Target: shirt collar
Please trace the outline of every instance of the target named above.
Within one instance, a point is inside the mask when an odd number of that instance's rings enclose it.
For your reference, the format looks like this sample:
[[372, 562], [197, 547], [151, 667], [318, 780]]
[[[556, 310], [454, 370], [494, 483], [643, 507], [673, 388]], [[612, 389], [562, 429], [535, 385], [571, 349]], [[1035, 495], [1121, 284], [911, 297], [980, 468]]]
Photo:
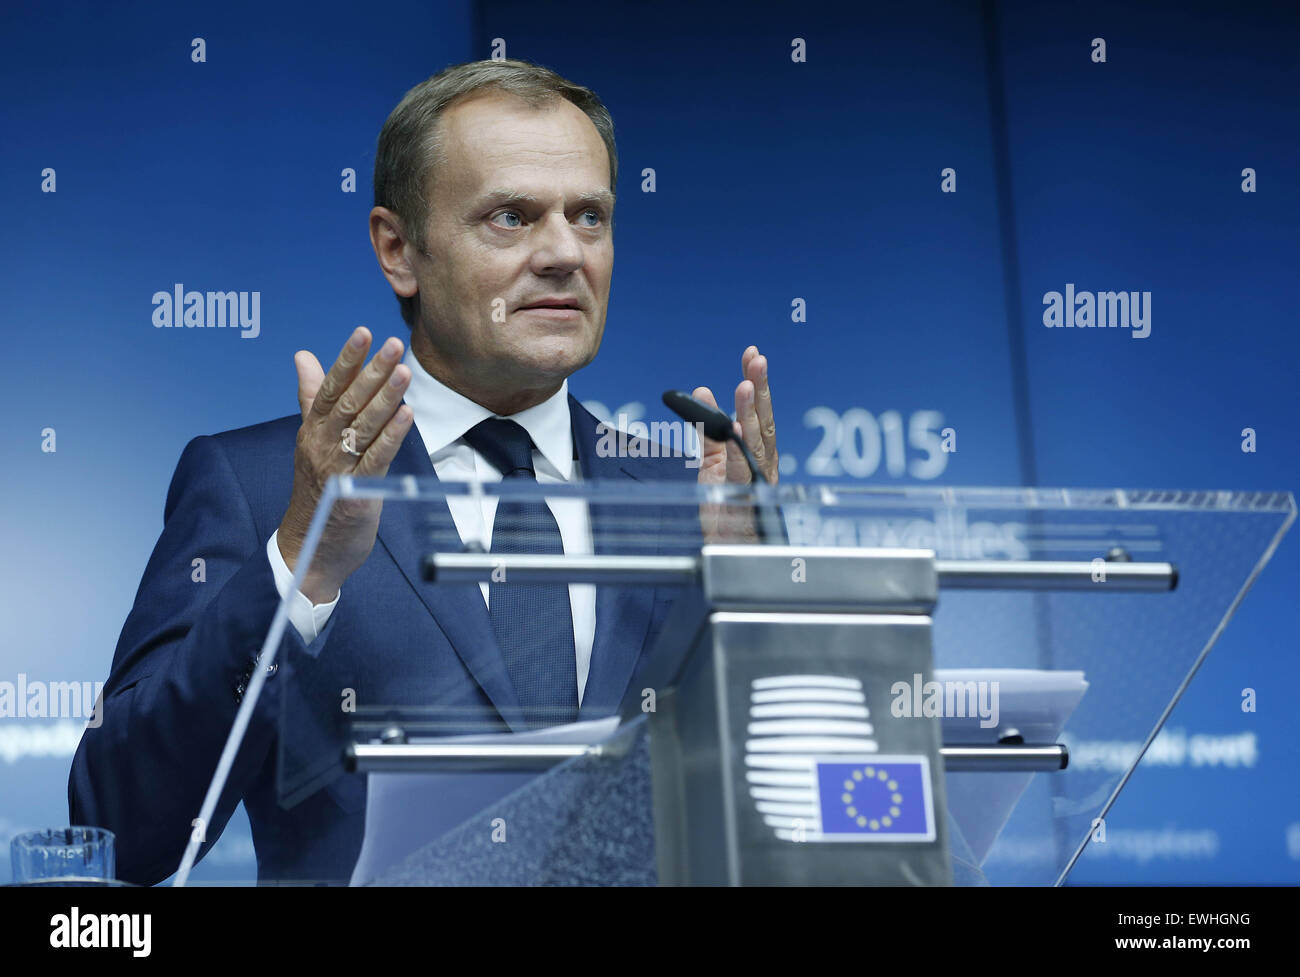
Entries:
[[[403, 360], [413, 374], [404, 399], [412, 408], [415, 424], [427, 450], [432, 455], [458, 440], [471, 428], [483, 420], [497, 415], [440, 382], [424, 369], [409, 348]], [[508, 417], [527, 431], [539, 451], [566, 481], [572, 477], [574, 465], [574, 449], [566, 378], [557, 392], [545, 401]]]

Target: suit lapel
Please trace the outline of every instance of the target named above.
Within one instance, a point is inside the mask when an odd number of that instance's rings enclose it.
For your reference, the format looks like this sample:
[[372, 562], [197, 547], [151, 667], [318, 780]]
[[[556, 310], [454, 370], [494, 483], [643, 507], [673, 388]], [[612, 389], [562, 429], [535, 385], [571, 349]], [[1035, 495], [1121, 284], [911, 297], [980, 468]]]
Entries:
[[[421, 565], [434, 540], [460, 539], [446, 501], [386, 503], [377, 536], [478, 684], [513, 730], [526, 731], [518, 695], [509, 677], [478, 584], [431, 584], [422, 579]], [[597, 588], [595, 632], [590, 667], [579, 716], [581, 720], [611, 713], [617, 708], [639, 661], [652, 612], [654, 588], [643, 585], [602, 585]], [[637, 479], [619, 457], [601, 457], [596, 448], [604, 427], [570, 395], [571, 428], [584, 481]], [[619, 538], [618, 527], [631, 510], [657, 523], [646, 528], [645, 539], [657, 540], [661, 511], [593, 503], [589, 508], [595, 554], [657, 552], [654, 543], [631, 545]], [[389, 468], [389, 476], [409, 475], [438, 481], [417, 428], [413, 425]]]
[[[445, 499], [434, 502], [389, 502], [384, 506], [377, 536], [475, 679], [513, 730], [525, 730], [519, 698], [506, 670], [478, 584], [435, 584], [424, 581], [421, 572], [422, 561], [434, 541], [459, 541], [459, 536]], [[417, 428], [413, 425], [389, 468], [389, 476], [410, 475], [438, 480]]]
[[[595, 631], [590, 666], [579, 715], [580, 720], [611, 714], [618, 706], [639, 660], [653, 608], [653, 588], [643, 585], [602, 585], [597, 588]], [[583, 478], [587, 482], [636, 478], [618, 457], [600, 457], [596, 447], [605, 428], [570, 395], [571, 425]], [[647, 510], [611, 505], [592, 504], [589, 508], [595, 554], [626, 553], [643, 548], [620, 542], [616, 529], [631, 511], [658, 520], [658, 510], [650, 517]], [[646, 539], [658, 539], [658, 525], [647, 527]], [[655, 552], [652, 543], [645, 552]]]

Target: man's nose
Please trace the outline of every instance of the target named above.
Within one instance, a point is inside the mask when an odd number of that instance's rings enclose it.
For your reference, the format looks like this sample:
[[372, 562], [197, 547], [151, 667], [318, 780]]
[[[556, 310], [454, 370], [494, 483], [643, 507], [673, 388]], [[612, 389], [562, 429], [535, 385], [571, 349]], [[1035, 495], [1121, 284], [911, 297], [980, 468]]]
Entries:
[[536, 238], [537, 246], [533, 254], [533, 270], [538, 273], [559, 271], [575, 271], [584, 264], [584, 251], [578, 232], [564, 214], [551, 214], [541, 223]]

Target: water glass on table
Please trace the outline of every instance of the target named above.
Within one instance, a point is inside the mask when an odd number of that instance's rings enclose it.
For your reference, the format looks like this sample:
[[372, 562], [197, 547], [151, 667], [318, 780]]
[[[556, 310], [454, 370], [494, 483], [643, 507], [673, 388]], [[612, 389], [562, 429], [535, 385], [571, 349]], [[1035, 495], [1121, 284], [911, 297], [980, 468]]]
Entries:
[[115, 873], [114, 834], [106, 829], [81, 826], [72, 826], [24, 832], [11, 839], [12, 881], [17, 884], [38, 884], [57, 880], [72, 883], [94, 884], [112, 880]]

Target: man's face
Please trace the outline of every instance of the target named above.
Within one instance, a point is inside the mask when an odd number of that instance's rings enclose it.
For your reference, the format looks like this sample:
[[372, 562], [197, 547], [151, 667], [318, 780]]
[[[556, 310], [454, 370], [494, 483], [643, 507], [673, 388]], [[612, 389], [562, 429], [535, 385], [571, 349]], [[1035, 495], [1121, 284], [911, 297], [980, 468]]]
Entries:
[[[440, 125], [445, 157], [434, 178], [426, 236], [427, 256], [416, 255], [420, 313], [412, 339], [413, 350], [446, 382], [467, 394], [548, 392], [595, 357], [603, 335], [613, 263], [612, 200], [607, 151], [595, 127], [581, 109], [562, 99], [537, 110], [510, 96], [494, 93], [460, 102], [444, 113]], [[566, 304], [571, 308], [525, 308], [539, 303]]]

